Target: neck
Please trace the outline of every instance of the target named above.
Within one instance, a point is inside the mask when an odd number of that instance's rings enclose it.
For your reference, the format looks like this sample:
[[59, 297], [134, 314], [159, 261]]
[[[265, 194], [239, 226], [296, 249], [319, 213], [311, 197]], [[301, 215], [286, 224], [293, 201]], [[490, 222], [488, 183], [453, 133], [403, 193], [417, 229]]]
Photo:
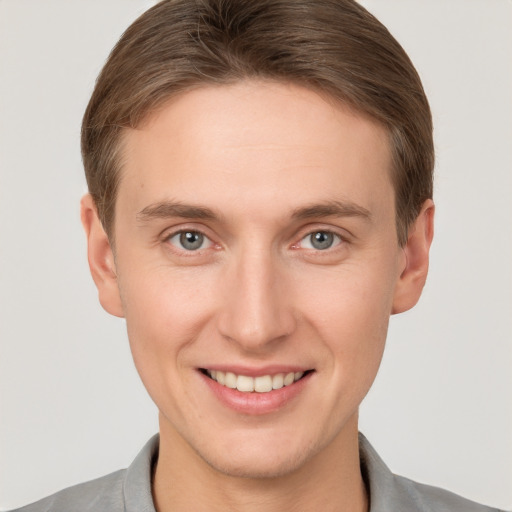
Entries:
[[183, 512], [193, 510], [199, 512], [224, 512], [229, 509], [244, 512], [254, 512], [264, 510], [268, 512], [296, 511], [304, 512], [322, 510], [326, 512], [368, 512], [367, 494], [360, 470], [357, 430], [357, 417], [354, 425], [350, 425], [330, 443], [298, 469], [286, 475], [272, 478], [250, 478], [227, 475], [218, 471], [202, 459], [183, 439], [178, 433], [160, 421], [160, 451], [153, 484], [153, 495], [157, 512]]

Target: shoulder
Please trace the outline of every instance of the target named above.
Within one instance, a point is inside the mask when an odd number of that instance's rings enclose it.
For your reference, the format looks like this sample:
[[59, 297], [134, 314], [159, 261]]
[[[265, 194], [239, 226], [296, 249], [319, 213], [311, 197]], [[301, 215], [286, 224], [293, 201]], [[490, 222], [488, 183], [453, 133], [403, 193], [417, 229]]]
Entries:
[[75, 512], [97, 511], [121, 512], [124, 510], [123, 487], [126, 470], [121, 470], [100, 478], [76, 485], [63, 490], [29, 505], [23, 507], [10, 512], [68, 512], [71, 510]]
[[371, 506], [370, 512], [501, 512], [497, 509], [478, 504], [446, 490], [440, 488], [418, 483], [406, 478], [393, 474], [385, 464], [365, 437], [360, 433], [359, 441], [361, 468], [363, 476], [369, 489]]
[[151, 487], [152, 468], [158, 456], [159, 436], [155, 435], [148, 441], [128, 468], [107, 475], [103, 477], [70, 487], [48, 497], [31, 504], [10, 512], [150, 512], [155, 512], [152, 496]]
[[413, 510], [424, 512], [499, 512], [498, 509], [479, 504], [444, 489], [416, 482], [400, 476], [393, 475], [393, 479], [396, 490], [402, 501], [406, 501], [415, 504], [416, 508]]

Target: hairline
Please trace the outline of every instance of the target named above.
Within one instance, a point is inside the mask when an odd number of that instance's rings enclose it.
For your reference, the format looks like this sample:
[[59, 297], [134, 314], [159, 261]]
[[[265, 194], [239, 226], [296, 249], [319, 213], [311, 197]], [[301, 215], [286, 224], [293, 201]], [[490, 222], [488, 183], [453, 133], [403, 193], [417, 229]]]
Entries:
[[364, 118], [384, 130], [389, 153], [388, 171], [393, 193], [393, 200], [395, 223], [395, 228], [400, 247], [405, 245], [408, 229], [412, 221], [404, 225], [404, 219], [400, 218], [397, 208], [398, 173], [397, 166], [396, 150], [394, 140], [393, 127], [360, 108], [344, 98], [337, 96], [326, 88], [299, 80], [295, 80], [285, 77], [281, 79], [277, 77], [251, 76], [235, 77], [226, 77], [222, 80], [206, 79], [202, 81], [196, 81], [167, 94], [145, 109], [142, 109], [135, 123], [119, 126], [120, 130], [115, 143], [114, 176], [115, 181], [112, 201], [101, 220], [111, 245], [115, 247], [115, 231], [116, 207], [120, 185], [124, 175], [123, 170], [126, 163], [126, 135], [129, 130], [143, 129], [170, 104], [192, 91], [209, 88], [227, 87], [244, 82], [249, 82], [265, 84], [280, 84], [298, 86], [315, 93], [325, 101], [335, 108], [344, 110], [356, 116]]

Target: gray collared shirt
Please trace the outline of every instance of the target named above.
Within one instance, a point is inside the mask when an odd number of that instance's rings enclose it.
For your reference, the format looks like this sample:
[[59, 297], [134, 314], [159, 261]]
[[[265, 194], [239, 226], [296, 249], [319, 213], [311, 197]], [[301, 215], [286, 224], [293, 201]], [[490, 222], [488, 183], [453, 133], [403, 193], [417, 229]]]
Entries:
[[[13, 512], [151, 512], [155, 512], [151, 488], [152, 467], [158, 453], [159, 436], [155, 435], [144, 447], [129, 467], [103, 477], [65, 489], [53, 495]], [[480, 505], [442, 489], [417, 483], [394, 474], [390, 471], [364, 436], [360, 434], [360, 455], [362, 472], [370, 493], [370, 512], [504, 512], [497, 509]]]

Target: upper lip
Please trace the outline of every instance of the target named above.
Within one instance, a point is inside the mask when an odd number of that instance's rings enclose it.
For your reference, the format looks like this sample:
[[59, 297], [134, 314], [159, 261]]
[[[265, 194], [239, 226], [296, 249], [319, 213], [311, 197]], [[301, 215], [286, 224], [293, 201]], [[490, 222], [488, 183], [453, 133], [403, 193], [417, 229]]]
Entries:
[[217, 365], [209, 365], [201, 366], [200, 369], [226, 372], [230, 372], [238, 375], [242, 375], [251, 377], [255, 377], [267, 375], [274, 375], [282, 373], [287, 374], [285, 373], [305, 372], [314, 369], [310, 367], [301, 365], [279, 364], [267, 365], [260, 367], [240, 365]]

